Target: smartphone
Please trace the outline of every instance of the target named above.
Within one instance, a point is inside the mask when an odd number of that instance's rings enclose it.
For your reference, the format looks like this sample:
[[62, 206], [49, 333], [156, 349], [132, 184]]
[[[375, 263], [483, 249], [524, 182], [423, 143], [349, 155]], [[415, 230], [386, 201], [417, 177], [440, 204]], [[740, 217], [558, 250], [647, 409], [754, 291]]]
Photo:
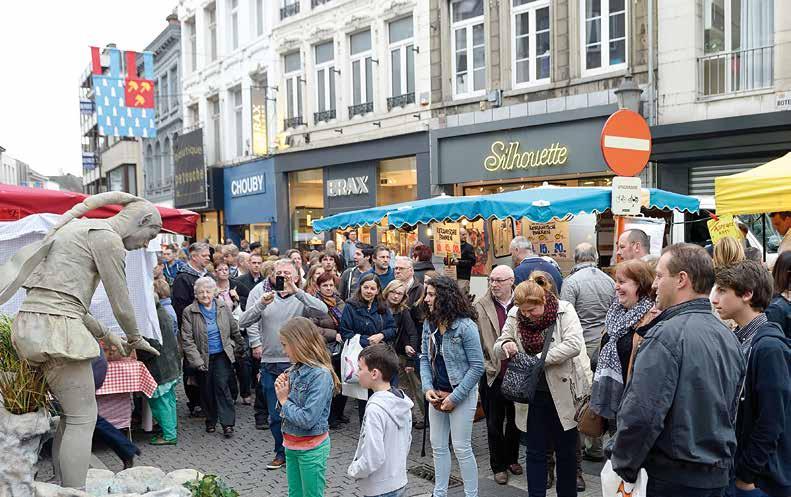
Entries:
[[285, 278], [282, 276], [276, 276], [275, 281], [274, 290], [277, 291], [284, 291], [285, 289]]

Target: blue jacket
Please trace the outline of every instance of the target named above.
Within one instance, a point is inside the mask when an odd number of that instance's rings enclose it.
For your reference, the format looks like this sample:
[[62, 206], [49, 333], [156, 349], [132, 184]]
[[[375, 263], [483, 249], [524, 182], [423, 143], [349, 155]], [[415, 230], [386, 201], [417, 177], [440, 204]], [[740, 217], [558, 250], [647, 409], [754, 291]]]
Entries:
[[372, 274], [376, 275], [379, 279], [380, 283], [380, 289], [384, 289], [388, 284], [394, 280], [394, 269], [390, 266], [385, 274], [378, 274], [375, 267], [372, 267], [368, 272], [360, 274], [360, 278], [367, 274]]
[[765, 313], [769, 321], [779, 324], [783, 331], [786, 337], [791, 338], [791, 302], [781, 295], [776, 295], [772, 300], [769, 306], [765, 309]]
[[290, 389], [288, 399], [281, 407], [280, 414], [283, 420], [282, 432], [296, 436], [314, 436], [326, 433], [329, 429], [328, 421], [330, 406], [333, 395], [333, 382], [331, 373], [327, 369], [301, 364], [297, 364], [289, 369], [289, 376]]
[[[442, 352], [450, 382], [454, 389], [450, 397], [453, 404], [458, 405], [477, 389], [478, 383], [484, 372], [484, 360], [479, 331], [475, 322], [468, 318], [462, 318], [455, 321], [446, 331], [442, 341]], [[434, 388], [433, 359], [436, 354], [436, 340], [434, 336], [439, 330], [433, 330], [428, 320], [423, 324], [422, 347], [420, 357], [420, 372], [424, 393]]]
[[543, 271], [549, 274], [553, 277], [558, 293], [561, 291], [562, 284], [563, 280], [562, 276], [558, 270], [552, 263], [545, 260], [538, 256], [529, 256], [524, 259], [514, 268], [515, 280], [515, 285], [517, 285], [524, 281], [528, 280], [532, 272], [538, 270]]
[[737, 447], [735, 461], [736, 478], [747, 483], [752, 483], [771, 496], [791, 496], [791, 379], [791, 340], [785, 337], [778, 325], [770, 322], [762, 326], [753, 337], [748, 362], [744, 391], [739, 407], [736, 430], [737, 436]]
[[392, 314], [388, 309], [383, 315], [379, 313], [376, 304], [372, 305], [370, 309], [363, 304], [359, 303], [352, 299], [346, 302], [339, 325], [339, 331], [344, 341], [351, 339], [356, 334], [361, 335], [360, 340], [360, 344], [364, 347], [369, 346], [368, 337], [380, 333], [384, 334], [386, 342], [391, 342], [394, 340], [396, 331], [395, 324]]

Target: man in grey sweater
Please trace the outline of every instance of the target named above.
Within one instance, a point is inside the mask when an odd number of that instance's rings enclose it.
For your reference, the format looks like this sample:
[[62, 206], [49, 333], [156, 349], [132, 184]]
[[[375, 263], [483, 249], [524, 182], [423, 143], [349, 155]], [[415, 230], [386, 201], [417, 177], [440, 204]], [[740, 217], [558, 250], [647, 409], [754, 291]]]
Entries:
[[[615, 288], [613, 279], [605, 273], [597, 268], [598, 254], [596, 249], [591, 243], [583, 242], [576, 247], [574, 253], [575, 265], [570, 275], [565, 279], [560, 296], [561, 300], [569, 301], [574, 307], [581, 322], [587, 351], [592, 368], [595, 372], [598, 357], [600, 344], [607, 312], [615, 297]], [[583, 458], [595, 461], [603, 461], [602, 438], [589, 438], [583, 453]]]
[[267, 291], [267, 286], [260, 282], [249, 294], [247, 307], [239, 321], [239, 326], [247, 328], [252, 355], [261, 361], [260, 377], [261, 387], [267, 402], [269, 413], [269, 426], [275, 441], [275, 459], [267, 465], [267, 469], [277, 469], [285, 465], [285, 456], [281, 426], [281, 421], [277, 407], [277, 399], [274, 386], [276, 378], [291, 365], [280, 343], [279, 334], [281, 326], [291, 318], [304, 315], [308, 308], [323, 313], [329, 312], [326, 305], [320, 300], [306, 293], [297, 286], [300, 276], [298, 269], [290, 259], [285, 258], [277, 261], [275, 265], [275, 277], [284, 277], [284, 292]]

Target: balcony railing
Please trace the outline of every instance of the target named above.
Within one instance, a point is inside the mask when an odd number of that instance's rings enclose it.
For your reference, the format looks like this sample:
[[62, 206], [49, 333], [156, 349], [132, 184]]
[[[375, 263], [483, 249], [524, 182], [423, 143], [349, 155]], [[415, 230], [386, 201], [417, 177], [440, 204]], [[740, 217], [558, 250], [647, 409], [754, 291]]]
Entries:
[[773, 46], [719, 53], [698, 58], [698, 95], [702, 98], [714, 97], [769, 88], [773, 87]]
[[284, 5], [280, 10], [280, 19], [282, 20], [288, 17], [293, 16], [299, 13], [300, 9], [300, 4], [298, 0], [297, 2]]
[[284, 129], [295, 128], [305, 124], [302, 116], [294, 116], [296, 117], [284, 118]]
[[317, 7], [330, 2], [332, 0], [311, 0], [311, 7], [313, 8], [317, 8]]
[[327, 122], [331, 120], [336, 118], [336, 110], [334, 109], [323, 111], [314, 113], [314, 122], [317, 124], [323, 122]]
[[349, 116], [352, 117], [358, 115], [363, 115], [367, 113], [373, 112], [373, 102], [366, 102], [358, 104], [347, 107], [349, 111]]
[[387, 100], [387, 105], [388, 111], [394, 108], [399, 107], [404, 107], [409, 104], [415, 103], [415, 93], [413, 92], [408, 93], [396, 96], [390, 97]]

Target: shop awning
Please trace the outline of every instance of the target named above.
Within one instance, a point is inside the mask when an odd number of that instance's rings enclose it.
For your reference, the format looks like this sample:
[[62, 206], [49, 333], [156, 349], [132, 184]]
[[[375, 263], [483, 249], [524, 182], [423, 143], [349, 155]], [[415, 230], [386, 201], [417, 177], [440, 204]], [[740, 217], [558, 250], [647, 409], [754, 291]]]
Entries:
[[[423, 205], [419, 207], [403, 208], [391, 214], [388, 219], [390, 224], [396, 226], [445, 221], [455, 221], [463, 218], [474, 219], [478, 217], [503, 219], [511, 217], [517, 219], [526, 218], [533, 222], [543, 223], [585, 213], [601, 213], [611, 208], [612, 188], [604, 187], [565, 187], [543, 186], [537, 188], [533, 188], [477, 197], [475, 202], [458, 203], [445, 202], [435, 205]], [[649, 208], [670, 209], [693, 212], [697, 212], [699, 208], [699, 201], [692, 197], [656, 189], [647, 189], [648, 198], [644, 205]]]
[[[389, 225], [397, 227], [435, 222], [482, 218], [487, 219], [526, 218], [534, 222], [548, 222], [554, 219], [563, 219], [585, 213], [601, 213], [611, 208], [611, 187], [564, 187], [544, 186], [540, 187], [489, 195], [457, 197], [444, 195], [438, 197], [338, 214], [312, 223], [316, 232], [377, 224], [387, 217]], [[656, 189], [646, 189], [647, 197], [644, 203], [647, 208], [670, 209], [692, 212], [698, 212], [700, 202], [696, 198]]]
[[[87, 195], [74, 192], [22, 187], [4, 184], [0, 184], [0, 221], [15, 221], [32, 214], [47, 213], [62, 214], [87, 197]], [[194, 236], [197, 222], [200, 218], [199, 214], [186, 210], [157, 206], [163, 221], [163, 229], [172, 232], [188, 236]], [[105, 218], [113, 216], [121, 210], [120, 206], [113, 205], [94, 210], [87, 213], [86, 217], [93, 218]]]
[[715, 179], [715, 204], [717, 214], [753, 214], [783, 211], [791, 211], [791, 152], [784, 156], [747, 171], [729, 176], [720, 177]]

